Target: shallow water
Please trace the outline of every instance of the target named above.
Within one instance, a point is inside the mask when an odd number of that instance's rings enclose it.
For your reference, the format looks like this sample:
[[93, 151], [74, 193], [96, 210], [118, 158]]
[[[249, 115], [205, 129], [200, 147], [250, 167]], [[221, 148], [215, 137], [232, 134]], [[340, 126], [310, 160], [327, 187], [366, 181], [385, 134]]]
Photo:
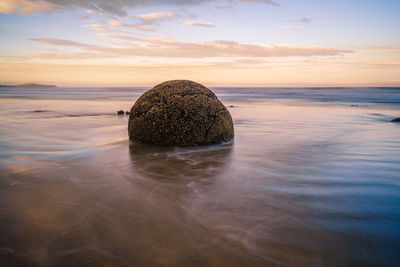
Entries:
[[60, 88], [54, 89], [0, 88], [0, 265], [85, 266], [256, 266], [280, 265], [309, 266], [399, 265], [400, 245], [400, 124], [389, 122], [392, 118], [400, 116], [400, 88], [215, 88], [214, 92], [229, 108], [235, 124], [235, 141], [217, 146], [192, 148], [165, 148], [129, 143], [127, 136], [127, 116], [116, 116], [117, 109], [129, 110], [144, 88]]

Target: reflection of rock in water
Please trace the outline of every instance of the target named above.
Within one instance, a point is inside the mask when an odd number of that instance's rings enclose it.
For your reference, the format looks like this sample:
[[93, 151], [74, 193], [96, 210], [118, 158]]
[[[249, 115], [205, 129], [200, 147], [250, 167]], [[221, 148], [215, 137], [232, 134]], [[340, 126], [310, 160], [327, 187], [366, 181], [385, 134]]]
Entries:
[[148, 145], [139, 143], [135, 143], [130, 146], [130, 155], [135, 171], [146, 178], [151, 178], [156, 179], [162, 182], [186, 183], [193, 180], [200, 181], [209, 182], [225, 169], [230, 161], [228, 160], [232, 150], [232, 144], [226, 144], [209, 147], [181, 148], [173, 147], [163, 147]]

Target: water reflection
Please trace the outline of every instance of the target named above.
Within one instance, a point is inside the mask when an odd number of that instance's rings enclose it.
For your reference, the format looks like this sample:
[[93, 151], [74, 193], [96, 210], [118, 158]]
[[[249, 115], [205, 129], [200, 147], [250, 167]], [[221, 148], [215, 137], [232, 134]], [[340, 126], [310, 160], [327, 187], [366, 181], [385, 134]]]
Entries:
[[139, 173], [143, 177], [154, 179], [160, 182], [186, 183], [193, 180], [198, 181], [202, 181], [209, 184], [218, 174], [223, 173], [225, 169], [229, 167], [233, 144], [231, 143], [208, 147], [183, 148], [173, 147], [165, 147], [155, 146], [134, 142], [136, 143], [130, 145], [130, 156], [132, 163], [132, 169]]

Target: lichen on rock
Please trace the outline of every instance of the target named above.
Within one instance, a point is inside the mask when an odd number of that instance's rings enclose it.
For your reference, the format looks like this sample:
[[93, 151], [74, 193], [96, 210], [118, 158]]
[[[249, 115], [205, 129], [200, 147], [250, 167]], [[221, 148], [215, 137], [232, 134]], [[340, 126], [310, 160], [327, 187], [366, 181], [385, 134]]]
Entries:
[[129, 137], [131, 141], [139, 141], [145, 143], [167, 146], [189, 146], [218, 144], [224, 142], [234, 139], [234, 131], [232, 119], [230, 114], [226, 107], [221, 103], [212, 91], [200, 84], [187, 80], [174, 80], [162, 83], [147, 91], [138, 99], [131, 109], [130, 114], [128, 128]]

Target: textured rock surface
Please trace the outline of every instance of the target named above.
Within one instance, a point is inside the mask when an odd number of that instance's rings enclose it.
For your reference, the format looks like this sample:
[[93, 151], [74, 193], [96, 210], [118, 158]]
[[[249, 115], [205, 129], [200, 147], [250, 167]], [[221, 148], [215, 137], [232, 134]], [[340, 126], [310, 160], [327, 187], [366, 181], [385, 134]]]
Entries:
[[218, 99], [213, 92], [202, 85], [188, 80], [175, 80], [162, 83], [144, 93], [131, 108], [128, 127], [129, 136], [130, 140], [153, 144], [168, 146], [176, 145], [179, 146], [186, 146], [207, 145], [216, 144], [233, 139], [234, 135], [233, 123], [229, 112], [226, 108]]

